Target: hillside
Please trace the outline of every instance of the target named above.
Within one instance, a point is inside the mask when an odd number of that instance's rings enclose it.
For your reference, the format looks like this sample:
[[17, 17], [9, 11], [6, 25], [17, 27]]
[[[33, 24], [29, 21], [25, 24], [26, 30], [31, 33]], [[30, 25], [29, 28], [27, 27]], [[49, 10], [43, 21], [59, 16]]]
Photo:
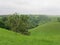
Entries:
[[0, 45], [60, 45], [60, 23], [58, 22], [54, 23], [49, 23], [42, 25], [30, 30], [31, 34], [30, 36], [22, 35], [21, 34], [10, 31], [9, 31], [5, 29], [0, 28]]
[[56, 22], [54, 23], [53, 21], [52, 23], [48, 23], [38, 26], [38, 27], [31, 30], [32, 36], [34, 33], [35, 37], [37, 34], [37, 36], [44, 33], [44, 35], [47, 34], [53, 34], [51, 35], [56, 34], [54, 35], [59, 34], [60, 34], [60, 22]]
[[0, 45], [24, 45], [25, 42], [27, 37], [23, 35], [10, 31], [9, 31], [5, 29], [0, 28]]
[[29, 30], [31, 31], [31, 36], [32, 36], [38, 39], [42, 39], [42, 44], [41, 45], [47, 44], [45, 45], [49, 44], [47, 45], [60, 45], [60, 23], [58, 22], [54, 22], [52, 23], [47, 23], [37, 27], [38, 28], [31, 29], [33, 30]]

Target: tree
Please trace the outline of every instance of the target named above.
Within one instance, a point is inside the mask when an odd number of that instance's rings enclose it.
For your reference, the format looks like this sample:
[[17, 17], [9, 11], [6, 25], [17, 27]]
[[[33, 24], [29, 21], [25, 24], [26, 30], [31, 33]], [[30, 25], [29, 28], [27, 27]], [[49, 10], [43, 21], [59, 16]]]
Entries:
[[59, 18], [58, 16], [57, 21], [60, 22], [60, 17]]
[[2, 17], [4, 16], [0, 17], [0, 27], [2, 28], [6, 28], [5, 25], [4, 21], [5, 22], [6, 21], [6, 17]]
[[24, 34], [28, 34], [28, 25], [29, 27], [28, 18], [30, 18], [26, 15], [22, 15], [14, 14], [12, 15], [10, 15], [7, 17], [7, 21], [5, 22], [5, 26], [9, 28], [8, 29], [12, 30], [16, 32], [19, 32]]

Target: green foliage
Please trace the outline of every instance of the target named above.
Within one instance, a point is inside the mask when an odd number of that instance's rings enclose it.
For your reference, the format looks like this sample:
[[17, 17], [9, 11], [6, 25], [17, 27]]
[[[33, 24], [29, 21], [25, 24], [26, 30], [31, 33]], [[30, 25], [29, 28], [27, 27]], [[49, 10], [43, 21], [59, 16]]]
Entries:
[[5, 23], [4, 23], [6, 19], [6, 17], [0, 17], [0, 26], [1, 28], [5, 28]]
[[60, 22], [60, 17], [59, 18], [58, 16], [57, 21]]
[[39, 25], [40, 25], [50, 22], [59, 22], [60, 20], [58, 17], [51, 17], [44, 15], [23, 15], [25, 14], [20, 15], [16, 13], [15, 14], [3, 16], [0, 17], [0, 27], [4, 28], [17, 32], [27, 34], [29, 34], [28, 29], [34, 28], [38, 26]]
[[5, 27], [4, 23], [1, 19], [0, 21], [0, 27], [3, 28]]
[[44, 15], [40, 15], [39, 17], [38, 15], [38, 20], [40, 25], [43, 24], [50, 22], [51, 22], [51, 18], [48, 16]]
[[38, 26], [38, 21], [35, 15], [30, 15], [29, 18], [28, 23], [29, 21], [30, 26], [29, 24], [29, 28], [33, 28], [37, 26]]
[[15, 14], [11, 15], [8, 16], [6, 21], [5, 22], [5, 26], [9, 28], [8, 29], [18, 32], [20, 32], [26, 34], [27, 34], [28, 30], [28, 18], [30, 17], [27, 16]]
[[37, 27], [39, 25], [44, 24], [48, 22], [51, 22], [51, 18], [45, 15], [32, 15], [28, 16], [30, 17], [29, 21], [30, 25], [30, 28]]

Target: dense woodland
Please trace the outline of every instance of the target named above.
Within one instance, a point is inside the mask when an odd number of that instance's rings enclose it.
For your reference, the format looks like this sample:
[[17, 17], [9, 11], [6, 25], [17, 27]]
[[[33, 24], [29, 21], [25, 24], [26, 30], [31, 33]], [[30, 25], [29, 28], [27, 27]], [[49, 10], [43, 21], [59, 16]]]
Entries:
[[53, 17], [45, 15], [25, 15], [14, 13], [16, 14], [4, 15], [2, 16], [1, 14], [0, 19], [0, 27], [3, 28], [16, 32], [27, 35], [30, 35], [30, 32], [28, 32], [28, 29], [31, 29], [37, 27], [39, 25], [40, 25], [50, 22], [56, 22], [56, 21], [60, 22], [60, 17], [55, 17], [57, 16]]

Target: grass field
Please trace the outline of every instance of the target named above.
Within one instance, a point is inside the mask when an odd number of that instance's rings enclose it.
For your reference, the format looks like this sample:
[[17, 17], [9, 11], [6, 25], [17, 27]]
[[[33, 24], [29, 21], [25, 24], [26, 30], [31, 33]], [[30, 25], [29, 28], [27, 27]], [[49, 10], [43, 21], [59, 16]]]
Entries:
[[9, 31], [5, 29], [0, 28], [0, 45], [60, 45], [60, 23], [58, 22], [54, 22], [56, 23], [49, 23], [42, 25], [30, 30], [31, 34], [30, 36], [23, 35], [21, 34], [10, 31]]

